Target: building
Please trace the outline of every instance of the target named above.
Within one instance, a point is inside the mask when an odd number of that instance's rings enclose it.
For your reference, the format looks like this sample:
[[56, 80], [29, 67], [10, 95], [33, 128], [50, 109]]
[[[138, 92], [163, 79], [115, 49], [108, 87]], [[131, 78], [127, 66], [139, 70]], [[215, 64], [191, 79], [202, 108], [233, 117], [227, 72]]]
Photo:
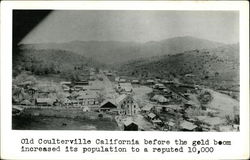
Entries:
[[198, 126], [190, 122], [184, 120], [184, 121], [180, 123], [180, 130], [183, 131], [195, 131]]
[[82, 110], [84, 112], [89, 112], [90, 110], [90, 108], [88, 106], [84, 106]]
[[89, 82], [86, 80], [81, 80], [83, 81], [78, 81], [74, 82], [74, 85], [79, 85], [80, 86], [85, 85], [89, 85]]
[[86, 92], [86, 93], [85, 95], [81, 95], [77, 97], [78, 103], [82, 105], [95, 105], [99, 104], [98, 100], [98, 96], [96, 92]]
[[158, 83], [157, 82], [154, 86], [155, 90], [156, 89], [162, 90], [166, 88], [164, 84]]
[[39, 106], [53, 106], [54, 104], [57, 100], [52, 98], [38, 98], [35, 100], [35, 104]]
[[139, 109], [138, 105], [135, 101], [131, 95], [122, 94], [122, 96], [121, 94], [118, 98], [117, 97], [115, 101], [117, 106], [118, 106], [118, 109], [120, 109], [120, 114], [125, 115], [132, 115], [137, 114]]
[[119, 114], [120, 113], [118, 109], [118, 107], [114, 101], [112, 100], [104, 100], [106, 101], [102, 102], [99, 108], [100, 111], [105, 111], [116, 112], [114, 113]]
[[71, 82], [64, 81], [59, 83], [61, 84], [59, 85], [64, 86], [62, 85], [70, 86], [71, 84]]
[[29, 100], [25, 99], [27, 100], [24, 100], [19, 104], [27, 106], [31, 106], [32, 104]]
[[121, 83], [125, 83], [126, 81], [126, 79], [119, 79], [120, 84]]
[[151, 98], [154, 102], [155, 101], [159, 103], [163, 104], [167, 102], [169, 102], [169, 100], [162, 95], [155, 95]]
[[191, 74], [185, 74], [185, 77], [195, 77], [195, 75]]
[[140, 83], [139, 80], [132, 80], [131, 83], [134, 84], [139, 84]]
[[157, 119], [157, 116], [153, 113], [149, 113], [147, 116], [151, 121]]
[[143, 113], [150, 113], [152, 110], [154, 106], [152, 105], [154, 104], [149, 104], [148, 102], [148, 104], [144, 106], [141, 110]]
[[72, 101], [70, 99], [66, 98], [65, 97], [62, 101], [62, 104], [67, 106], [72, 105]]
[[115, 82], [119, 82], [120, 81], [120, 77], [115, 77]]
[[70, 91], [70, 87], [67, 85], [62, 85], [62, 88], [64, 92], [69, 92]]
[[150, 79], [146, 81], [146, 84], [151, 85], [152, 85], [156, 82], [154, 80], [150, 80]]
[[133, 88], [131, 83], [119, 83], [118, 88], [118, 89], [120, 93], [126, 93], [124, 94], [128, 93], [132, 93], [133, 92]]
[[124, 123], [124, 131], [138, 131], [138, 127], [139, 129], [138, 125], [139, 124], [137, 124], [131, 120], [126, 120], [122, 123]]

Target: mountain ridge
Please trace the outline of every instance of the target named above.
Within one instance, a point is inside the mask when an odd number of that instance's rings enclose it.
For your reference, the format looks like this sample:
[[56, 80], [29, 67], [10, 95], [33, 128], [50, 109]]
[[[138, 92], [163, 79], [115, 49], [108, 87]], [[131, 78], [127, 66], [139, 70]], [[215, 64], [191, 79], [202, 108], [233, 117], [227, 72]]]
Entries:
[[84, 56], [90, 58], [92, 58], [102, 63], [109, 64], [114, 64], [124, 62], [135, 59], [145, 57], [159, 56], [164, 55], [175, 54], [183, 52], [189, 50], [199, 49], [214, 48], [225, 45], [224, 43], [216, 42], [189, 36], [183, 36], [181, 37], [176, 37], [159, 41], [153, 41], [143, 43], [122, 41], [79, 41], [79, 40], [61, 43], [51, 43], [29, 44], [21, 44], [20, 47], [22, 49], [52, 49], [65, 50], [73, 52]]

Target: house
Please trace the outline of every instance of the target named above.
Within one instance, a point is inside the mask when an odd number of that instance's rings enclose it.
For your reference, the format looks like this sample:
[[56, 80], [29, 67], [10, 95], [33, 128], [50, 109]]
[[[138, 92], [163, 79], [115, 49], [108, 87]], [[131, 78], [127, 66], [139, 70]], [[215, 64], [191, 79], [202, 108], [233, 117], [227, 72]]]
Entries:
[[188, 101], [185, 103], [184, 104], [185, 109], [186, 108], [190, 108], [188, 107], [193, 108], [198, 108], [199, 107], [198, 104], [197, 104], [194, 102], [190, 100]]
[[175, 123], [171, 121], [169, 121], [168, 123], [167, 121], [167, 125], [166, 123], [168, 130], [173, 130], [173, 129], [175, 125]]
[[31, 106], [32, 104], [29, 100], [25, 99], [27, 100], [24, 100], [19, 104], [27, 106]]
[[121, 77], [115, 77], [115, 82], [119, 82], [120, 78]]
[[121, 95], [117, 98], [115, 100], [116, 104], [120, 110], [120, 114], [125, 115], [133, 115], [137, 114], [138, 110], [139, 110], [139, 106], [138, 105], [135, 101], [131, 95], [121, 94], [123, 95]]
[[73, 83], [70, 82], [64, 81], [59, 83], [61, 84], [59, 85], [63, 86], [64, 85], [69, 86]]
[[166, 108], [166, 111], [171, 110], [169, 109], [176, 111], [180, 111], [182, 108], [181, 109], [180, 105], [176, 105], [172, 104], [174, 105], [167, 105], [163, 107]]
[[151, 85], [152, 85], [156, 82], [154, 80], [148, 79], [150, 80], [146, 80], [146, 84]]
[[126, 120], [122, 123], [124, 123], [124, 131], [138, 131], [138, 127], [139, 129], [138, 125], [139, 124], [137, 124], [131, 120]]
[[162, 90], [164, 91], [162, 92], [169, 94], [173, 93], [168, 89], [166, 88]]
[[180, 129], [183, 131], [195, 131], [195, 130], [198, 126], [190, 122], [184, 120], [184, 121], [180, 123]]
[[64, 92], [69, 92], [70, 91], [70, 87], [66, 85], [62, 85], [62, 88]]
[[99, 104], [98, 100], [98, 96], [96, 92], [86, 92], [86, 93], [85, 95], [81, 95], [77, 97], [77, 99], [79, 103], [79, 104], [86, 105], [94, 105]]
[[70, 99], [66, 98], [65, 97], [62, 101], [62, 104], [66, 105], [69, 106], [67, 105], [72, 105], [72, 101]]
[[154, 104], [149, 104], [148, 102], [148, 104], [144, 106], [141, 110], [142, 112], [147, 113], [151, 112], [154, 106], [152, 105]]
[[139, 80], [132, 80], [132, 82], [130, 83], [135, 84], [139, 84]]
[[110, 111], [117, 112], [118, 115], [119, 113], [118, 106], [116, 104], [113, 100], [104, 100], [106, 101], [102, 102], [99, 108], [100, 111]]
[[152, 124], [157, 125], [162, 125], [164, 123], [159, 119], [155, 119], [151, 121], [154, 123]]
[[12, 115], [15, 115], [13, 116], [18, 115], [23, 111], [23, 110], [24, 109], [18, 106], [12, 106]]
[[28, 93], [32, 95], [33, 95], [37, 92], [38, 88], [36, 87], [29, 87], [28, 89]]
[[84, 106], [82, 110], [84, 112], [89, 112], [90, 110], [90, 108], [88, 106]]
[[126, 81], [126, 79], [119, 79], [120, 84], [121, 83], [125, 83]]
[[195, 75], [191, 74], [185, 74], [185, 77], [195, 77]]
[[166, 87], [163, 85], [165, 84], [157, 83], [154, 85], [154, 88], [161, 90], [165, 89]]
[[80, 86], [85, 85], [89, 85], [89, 82], [86, 80], [81, 80], [83, 81], [78, 81], [74, 82], [74, 85], [79, 85]]
[[27, 88], [33, 84], [33, 82], [31, 81], [24, 81], [26, 82], [19, 83], [18, 86], [25, 88]]
[[162, 83], [167, 84], [174, 84], [174, 81], [163, 80]]
[[132, 93], [133, 92], [133, 88], [131, 83], [120, 83], [119, 82], [118, 89], [121, 93]]
[[152, 112], [147, 115], [147, 116], [151, 121], [157, 119], [157, 116], [153, 113]]
[[39, 106], [53, 106], [56, 101], [58, 101], [56, 99], [48, 98], [38, 98], [35, 100], [35, 104]]
[[165, 103], [170, 101], [162, 95], [155, 95], [151, 98], [153, 101], [157, 101], [159, 103]]
[[114, 75], [110, 72], [107, 72], [106, 74], [107, 76], [111, 76]]

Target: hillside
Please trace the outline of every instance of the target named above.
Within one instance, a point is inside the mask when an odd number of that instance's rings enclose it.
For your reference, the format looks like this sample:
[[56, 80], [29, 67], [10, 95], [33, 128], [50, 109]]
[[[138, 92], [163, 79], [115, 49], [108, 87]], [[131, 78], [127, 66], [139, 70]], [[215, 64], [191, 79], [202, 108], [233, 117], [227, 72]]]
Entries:
[[14, 76], [18, 74], [22, 71], [29, 71], [36, 75], [56, 74], [60, 73], [65, 74], [72, 73], [75, 69], [76, 67], [84, 69], [86, 68], [93, 67], [101, 67], [102, 65], [94, 60], [72, 52], [63, 50], [43, 49], [39, 50], [33, 49], [24, 49], [20, 51], [20, 53], [13, 56], [13, 76]]
[[174, 54], [179, 53], [190, 50], [198, 49], [213, 48], [224, 45], [224, 44], [196, 38], [194, 37], [187, 36], [183, 37], [177, 37], [164, 40], [160, 41], [153, 41], [144, 43], [130, 42], [108, 41], [73, 41], [64, 43], [60, 43], [26, 44], [22, 44], [21, 47], [23, 49], [34, 49], [38, 50], [45, 49], [49, 49], [64, 50], [72, 52], [77, 53], [86, 57], [94, 59], [102, 63], [109, 64], [120, 63], [139, 58], [166, 55]]
[[[143, 59], [134, 61], [124, 64], [120, 67], [119, 73], [122, 75], [127, 75], [135, 77], [144, 78], [148, 78], [157, 77], [171, 80], [177, 78], [184, 82], [191, 83], [202, 84], [216, 88], [225, 88], [231, 87], [238, 86], [239, 82], [239, 47], [236, 43], [235, 45], [226, 45], [212, 49], [195, 50], [187, 51], [178, 54], [172, 55], [168, 55], [155, 57], [150, 59]], [[192, 74], [193, 76], [191, 78], [184, 76], [187, 74]]]

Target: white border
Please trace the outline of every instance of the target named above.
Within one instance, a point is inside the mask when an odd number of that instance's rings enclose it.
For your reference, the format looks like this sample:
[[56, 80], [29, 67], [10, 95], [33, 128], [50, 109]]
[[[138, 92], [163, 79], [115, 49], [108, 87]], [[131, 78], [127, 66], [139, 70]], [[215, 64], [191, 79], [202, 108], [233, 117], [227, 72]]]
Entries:
[[[227, 2], [221, 1], [214, 2], [210, 1], [176, 2], [171, 1], [167, 2], [137, 1], [133, 2], [129, 1], [126, 2], [122, 1], [117, 2], [113, 1], [65, 1], [41, 1], [37, 2], [25, 1], [3, 1], [1, 4], [1, 158], [6, 159], [133, 159], [190, 159], [198, 158], [203, 159], [238, 159], [249, 158], [249, 72], [249, 13], [248, 2]], [[199, 133], [165, 132], [146, 132], [96, 131], [15, 131], [11, 130], [11, 98], [12, 48], [12, 9], [57, 9], [70, 10], [74, 9], [95, 10], [231, 10], [240, 11], [240, 97], [240, 132], [214, 133]], [[65, 154], [21, 153], [18, 151], [20, 146], [20, 137], [49, 137], [69, 138], [76, 137], [91, 139], [95, 137], [106, 138], [110, 137], [115, 138], [126, 139], [135, 138], [140, 139], [147, 138], [152, 139], [156, 138], [163, 139], [175, 139], [200, 140], [201, 138], [223, 140], [231, 140], [233, 145], [229, 148], [225, 147], [216, 148], [220, 151], [212, 154], [197, 155], [187, 154], [149, 154], [145, 153], [139, 154], [130, 153], [122, 154], [84, 154], [80, 153], [74, 154]]]

